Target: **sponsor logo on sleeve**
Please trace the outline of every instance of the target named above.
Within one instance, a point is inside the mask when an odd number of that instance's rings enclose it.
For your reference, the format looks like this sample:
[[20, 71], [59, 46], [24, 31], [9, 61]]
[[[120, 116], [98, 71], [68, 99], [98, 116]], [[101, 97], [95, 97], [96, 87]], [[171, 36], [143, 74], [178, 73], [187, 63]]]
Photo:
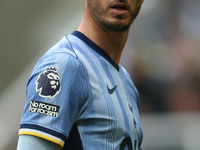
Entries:
[[38, 77], [38, 78], [35, 83], [36, 85], [36, 92], [40, 91], [39, 92], [39, 96], [46, 98], [52, 98], [56, 96], [58, 94], [59, 94], [61, 87], [60, 81], [59, 74], [57, 71], [58, 67], [54, 67], [50, 66], [52, 67], [47, 67], [44, 72], [41, 73]]
[[38, 113], [45, 115], [52, 116], [52, 117], [56, 117], [58, 116], [60, 107], [58, 106], [47, 103], [36, 101], [32, 100], [30, 101], [29, 112]]

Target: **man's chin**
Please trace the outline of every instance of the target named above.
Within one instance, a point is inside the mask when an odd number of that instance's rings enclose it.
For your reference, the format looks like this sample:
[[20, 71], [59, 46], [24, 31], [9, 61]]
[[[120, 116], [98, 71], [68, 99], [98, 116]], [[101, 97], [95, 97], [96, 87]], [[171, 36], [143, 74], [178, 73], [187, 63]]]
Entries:
[[101, 24], [105, 29], [116, 32], [125, 32], [129, 29], [131, 24], [133, 23], [129, 21], [128, 23], [124, 21], [120, 20], [115, 20], [117, 21], [107, 22], [102, 22]]

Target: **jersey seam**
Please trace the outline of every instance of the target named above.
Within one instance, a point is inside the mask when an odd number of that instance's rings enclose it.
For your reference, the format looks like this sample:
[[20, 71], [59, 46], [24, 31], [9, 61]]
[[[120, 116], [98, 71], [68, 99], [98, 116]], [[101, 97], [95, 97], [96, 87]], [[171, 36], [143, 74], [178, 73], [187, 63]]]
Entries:
[[[83, 73], [86, 82], [87, 88], [87, 92], [88, 94], [85, 96], [89, 98], [89, 94], [90, 94], [89, 91], [89, 86], [90, 88], [89, 84], [90, 85], [88, 80], [89, 80], [88, 74], [85, 64], [81, 61], [83, 60], [80, 60], [74, 49], [71, 44], [70, 40], [68, 38], [67, 36], [66, 38], [70, 45], [71, 50], [73, 51], [76, 56], [77, 61], [79, 62], [81, 66], [83, 71], [84, 71], [84, 75]], [[71, 124], [70, 129], [72, 129], [73, 125], [76, 123], [78, 122], [76, 122], [78, 118], [75, 118], [75, 120], [74, 124]], [[89, 102], [88, 102], [86, 106], [87, 107]], [[82, 101], [81, 105], [83, 103]], [[73, 116], [75, 115], [74, 113]], [[78, 105], [77, 106], [78, 108]]]

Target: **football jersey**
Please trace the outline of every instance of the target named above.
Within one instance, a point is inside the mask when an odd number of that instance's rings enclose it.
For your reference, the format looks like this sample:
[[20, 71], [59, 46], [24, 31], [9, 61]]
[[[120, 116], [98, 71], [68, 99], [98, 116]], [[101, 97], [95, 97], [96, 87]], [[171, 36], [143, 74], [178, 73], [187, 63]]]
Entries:
[[140, 102], [138, 93], [127, 71], [121, 65], [117, 65], [109, 56], [106, 52], [84, 35], [77, 31], [64, 37], [55, 45], [42, 57], [38, 61], [34, 68], [27, 84], [26, 97], [26, 102], [20, 125], [19, 135], [24, 135], [22, 134], [37, 136], [58, 144], [65, 150], [71, 149], [72, 150], [140, 150], [143, 137], [139, 115], [139, 108]]

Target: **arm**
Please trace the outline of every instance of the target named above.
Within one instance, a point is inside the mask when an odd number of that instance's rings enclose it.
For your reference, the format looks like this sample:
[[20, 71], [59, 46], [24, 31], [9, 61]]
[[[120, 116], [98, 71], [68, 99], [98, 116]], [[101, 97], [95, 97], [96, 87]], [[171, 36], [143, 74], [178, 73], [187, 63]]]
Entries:
[[[87, 81], [87, 73], [83, 65], [77, 58], [73, 56], [63, 52], [59, 53], [61, 52], [48, 55], [41, 59], [34, 68], [30, 78], [27, 84], [26, 97], [26, 101], [25, 106], [20, 125], [19, 135], [30, 135], [39, 137], [60, 145], [60, 149], [64, 146], [72, 127], [83, 113], [87, 107], [88, 101], [88, 89], [89, 85]], [[24, 145], [31, 148], [17, 149], [20, 150], [44, 150], [39, 148], [32, 149], [32, 145]], [[53, 81], [53, 86], [51, 86], [51, 81]], [[18, 145], [25, 144], [23, 143]]]
[[18, 143], [17, 150], [60, 150], [61, 147], [57, 144], [41, 138], [35, 136], [27, 135], [20, 135], [19, 138]]

